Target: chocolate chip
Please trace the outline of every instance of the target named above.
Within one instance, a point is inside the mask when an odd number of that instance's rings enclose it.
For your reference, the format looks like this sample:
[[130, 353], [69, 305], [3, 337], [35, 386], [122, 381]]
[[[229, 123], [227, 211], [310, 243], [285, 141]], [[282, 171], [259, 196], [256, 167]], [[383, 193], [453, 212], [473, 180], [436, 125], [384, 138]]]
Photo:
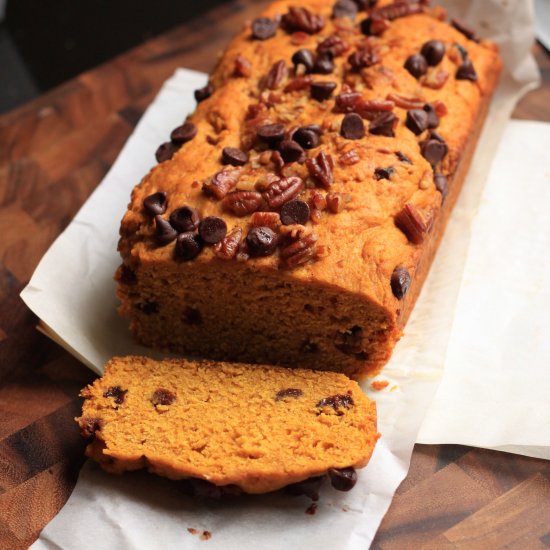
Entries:
[[251, 228], [247, 235], [246, 241], [250, 255], [255, 257], [268, 256], [274, 253], [276, 249], [278, 241], [276, 233], [268, 227], [262, 226]]
[[167, 406], [173, 404], [176, 400], [176, 395], [171, 391], [167, 389], [163, 388], [158, 388], [153, 394], [150, 400], [154, 406], [158, 405], [162, 405]]
[[171, 225], [179, 232], [187, 232], [194, 231], [198, 226], [201, 219], [197, 210], [188, 206], [183, 206], [173, 211], [170, 216], [169, 220]]
[[183, 144], [191, 140], [196, 136], [197, 132], [197, 127], [192, 123], [188, 122], [176, 128], [171, 132], [170, 137], [173, 142], [177, 144]]
[[398, 121], [397, 116], [392, 112], [382, 112], [375, 117], [369, 124], [369, 133], [376, 135], [380, 135], [388, 137], [394, 137], [394, 129]]
[[124, 402], [126, 394], [129, 390], [124, 390], [119, 386], [112, 386], [107, 389], [103, 394], [104, 397], [114, 397], [114, 403], [118, 405], [122, 404]]
[[451, 21], [452, 26], [461, 33], [469, 39], [478, 42], [479, 38], [475, 30], [459, 19], [453, 18]]
[[245, 164], [248, 160], [248, 154], [240, 149], [232, 147], [224, 147], [222, 151], [222, 164], [227, 165], [237, 166], [241, 166]]
[[167, 205], [167, 197], [166, 193], [161, 191], [150, 195], [144, 199], [143, 204], [147, 212], [153, 215], [157, 215], [162, 214], [166, 211]]
[[175, 258], [179, 260], [186, 261], [194, 259], [202, 251], [202, 243], [199, 237], [193, 233], [189, 232], [185, 232], [178, 235], [175, 248]]
[[430, 40], [423, 44], [421, 50], [421, 54], [425, 59], [428, 65], [433, 66], [438, 65], [441, 61], [445, 53], [445, 46], [443, 42], [439, 40]]
[[138, 303], [135, 307], [146, 315], [149, 315], [157, 313], [159, 308], [159, 304], [157, 302], [151, 301], [147, 301], [143, 303]]
[[334, 70], [334, 64], [331, 55], [327, 54], [326, 55], [318, 57], [311, 72], [318, 74], [331, 74]]
[[336, 490], [341, 491], [348, 491], [352, 489], [355, 485], [357, 481], [357, 473], [353, 467], [349, 467], [345, 468], [330, 468], [328, 472], [331, 484]]
[[428, 114], [427, 122], [427, 126], [430, 130], [438, 127], [440, 122], [439, 117], [436, 112], [435, 107], [430, 103], [424, 104], [423, 110]]
[[200, 222], [198, 231], [201, 238], [206, 244], [215, 244], [222, 240], [227, 235], [227, 226], [224, 220], [215, 216], [210, 216], [205, 218]]
[[433, 136], [421, 143], [421, 152], [424, 158], [434, 167], [447, 155], [448, 151], [448, 147], [445, 142], [438, 139], [432, 135]]
[[331, 407], [337, 411], [342, 408], [349, 409], [354, 405], [354, 401], [352, 396], [348, 394], [338, 394], [321, 399], [316, 405], [317, 408]]
[[195, 98], [198, 103], [202, 102], [208, 98], [213, 94], [214, 90], [213, 86], [209, 83], [205, 87], [195, 90], [194, 95]]
[[202, 324], [202, 316], [200, 310], [187, 306], [184, 310], [182, 315], [182, 319], [186, 324], [191, 325], [198, 325]]
[[169, 222], [165, 220], [158, 214], [155, 218], [156, 231], [155, 234], [155, 239], [158, 244], [162, 246], [169, 244], [172, 241], [177, 238], [178, 232], [172, 226]]
[[422, 55], [418, 54], [414, 54], [408, 57], [404, 65], [405, 69], [407, 69], [409, 73], [417, 79], [424, 75], [427, 71], [428, 65], [426, 59]]
[[278, 146], [278, 149], [283, 159], [286, 164], [294, 162], [302, 163], [305, 161], [306, 157], [304, 150], [299, 143], [293, 140], [282, 140]]
[[275, 401], [279, 401], [285, 398], [286, 397], [291, 397], [296, 399], [302, 396], [304, 392], [300, 389], [294, 388], [287, 388], [282, 390], [278, 391], [275, 397]]
[[382, 168], [376, 168], [374, 174], [376, 180], [378, 180], [385, 179], [390, 180], [392, 175], [395, 173], [395, 168], [391, 166], [390, 167]]
[[337, 0], [333, 7], [332, 14], [332, 18], [348, 18], [353, 20], [356, 16], [358, 12], [358, 7], [353, 0]]
[[337, 84], [334, 82], [313, 82], [310, 89], [311, 95], [315, 100], [319, 101], [323, 101], [329, 98], [337, 87]]
[[415, 135], [419, 135], [423, 132], [428, 128], [428, 114], [422, 109], [412, 109], [407, 112], [405, 124], [408, 129], [412, 131]]
[[118, 279], [120, 283], [124, 284], [129, 286], [137, 284], [137, 278], [134, 270], [130, 267], [124, 264], [123, 263], [120, 267], [118, 274]]
[[162, 163], [163, 162], [171, 159], [174, 154], [179, 148], [179, 146], [171, 142], [165, 142], [159, 146], [155, 153], [155, 157], [158, 163]]
[[407, 269], [401, 266], [397, 266], [394, 270], [391, 277], [391, 287], [393, 295], [398, 299], [402, 299], [408, 291], [411, 281], [410, 275]]
[[292, 139], [299, 144], [305, 149], [312, 149], [318, 146], [320, 142], [320, 138], [319, 134], [320, 133], [309, 127], [302, 127], [297, 130], [293, 133]]
[[434, 182], [437, 190], [441, 193], [442, 197], [442, 201], [446, 198], [448, 191], [448, 180], [446, 176], [438, 173], [439, 174], [434, 174]]
[[317, 501], [319, 498], [319, 490], [326, 478], [326, 476], [315, 476], [302, 481], [292, 484], [285, 487], [285, 492], [292, 495], [304, 495], [312, 499], [310, 500]]
[[305, 69], [305, 73], [311, 73], [315, 64], [315, 56], [313, 52], [309, 49], [303, 48], [304, 49], [297, 50], [292, 56], [291, 60], [296, 70], [299, 65], [302, 65]]
[[355, 140], [363, 138], [365, 135], [365, 129], [364, 124], [362, 118], [358, 114], [354, 113], [347, 113], [342, 120], [340, 132], [342, 136], [346, 139]]
[[257, 129], [257, 134], [258, 138], [265, 142], [270, 146], [274, 146], [284, 138], [285, 133], [285, 129], [284, 125], [279, 123], [269, 124], [261, 126]]
[[280, 212], [280, 216], [281, 222], [285, 225], [298, 224], [305, 225], [309, 219], [310, 213], [310, 209], [307, 202], [297, 199], [288, 202], [283, 205]]
[[472, 62], [471, 59], [468, 58], [459, 66], [457, 70], [455, 75], [457, 80], [464, 80], [477, 81], [478, 77]]
[[259, 40], [267, 40], [275, 35], [278, 27], [278, 22], [272, 19], [265, 17], [261, 17], [254, 20], [252, 24], [252, 38]]
[[399, 151], [398, 150], [395, 154], [399, 160], [408, 164], [413, 164], [409, 157], [404, 154], [403, 152]]

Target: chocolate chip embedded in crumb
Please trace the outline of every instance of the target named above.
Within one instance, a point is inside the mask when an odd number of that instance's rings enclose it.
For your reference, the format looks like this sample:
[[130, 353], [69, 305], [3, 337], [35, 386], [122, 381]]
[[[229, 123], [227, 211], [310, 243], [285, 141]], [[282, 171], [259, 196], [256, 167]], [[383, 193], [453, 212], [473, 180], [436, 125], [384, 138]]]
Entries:
[[448, 191], [448, 180], [446, 176], [438, 173], [439, 174], [434, 174], [434, 183], [436, 187], [437, 190], [441, 193], [442, 197], [442, 201], [446, 198]]
[[278, 22], [272, 19], [265, 17], [261, 17], [254, 20], [252, 24], [252, 37], [257, 40], [267, 40], [275, 35], [278, 27]]
[[249, 158], [247, 153], [238, 148], [230, 147], [224, 147], [222, 151], [222, 164], [226, 165], [239, 166], [245, 165]]
[[311, 50], [304, 48], [298, 50], [292, 55], [291, 60], [293, 64], [296, 71], [298, 71], [298, 66], [303, 66], [305, 70], [305, 73], [309, 73], [313, 70], [315, 63], [315, 55]]
[[103, 423], [102, 419], [96, 418], [82, 418], [79, 422], [81, 436], [85, 438], [91, 438], [95, 437], [95, 433], [101, 430]]
[[155, 218], [155, 240], [159, 245], [164, 246], [168, 244], [177, 238], [178, 232], [172, 226], [169, 222], [165, 220], [158, 214]]
[[311, 97], [318, 101], [324, 101], [330, 98], [332, 94], [337, 87], [337, 84], [334, 82], [312, 82], [310, 89]]
[[129, 390], [124, 390], [119, 386], [111, 386], [103, 393], [103, 397], [114, 397], [114, 404], [120, 405], [124, 402], [126, 394]]
[[354, 20], [358, 12], [358, 7], [356, 3], [352, 0], [337, 0], [333, 7], [332, 12], [332, 18], [348, 18]]
[[213, 86], [210, 83], [208, 84], [202, 88], [195, 90], [194, 94], [195, 100], [196, 98], [197, 103], [199, 103], [205, 100], [211, 96], [213, 94], [214, 90]]
[[421, 143], [421, 153], [424, 158], [434, 167], [447, 155], [448, 151], [448, 147], [445, 142], [440, 139], [436, 138], [433, 134], [426, 140]]
[[278, 144], [278, 149], [286, 165], [287, 164], [297, 162], [301, 164], [305, 161], [306, 157], [304, 150], [301, 145], [297, 142], [293, 140], [283, 140]]
[[437, 114], [436, 109], [431, 103], [428, 103], [423, 106], [424, 113], [425, 111], [427, 115], [427, 125], [428, 129], [434, 129], [438, 127], [440, 122], [439, 117]]
[[438, 40], [430, 40], [423, 44], [421, 50], [421, 54], [425, 59], [429, 66], [434, 66], [438, 65], [441, 61], [445, 53], [445, 45], [442, 41]]
[[274, 253], [277, 247], [278, 239], [277, 235], [273, 230], [268, 227], [253, 227], [246, 236], [246, 241], [250, 255], [256, 257], [268, 256]]
[[375, 169], [374, 175], [376, 180], [381, 180], [383, 179], [390, 180], [392, 176], [395, 172], [395, 168], [391, 166], [390, 167], [386, 167], [384, 168], [380, 167]]
[[332, 55], [328, 54], [323, 55], [319, 55], [313, 67], [312, 72], [316, 74], [325, 74], [325, 75], [333, 73], [335, 67], [332, 59]]
[[179, 232], [188, 232], [193, 231], [199, 226], [200, 218], [198, 211], [196, 209], [189, 206], [183, 206], [173, 211], [170, 216], [169, 220], [171, 225]]
[[411, 280], [410, 274], [406, 268], [401, 266], [397, 266], [394, 270], [391, 277], [391, 287], [393, 295], [399, 300], [403, 298], [407, 292], [410, 286]]
[[407, 112], [405, 123], [406, 127], [410, 130], [416, 135], [419, 135], [423, 132], [428, 128], [428, 114], [422, 109], [412, 109]]
[[154, 406], [159, 405], [167, 406], [173, 404], [176, 400], [176, 395], [171, 391], [167, 389], [163, 388], [158, 388], [153, 394], [150, 400]]
[[192, 123], [188, 122], [176, 128], [171, 132], [170, 137], [173, 142], [177, 144], [183, 144], [193, 139], [197, 134], [197, 127]]
[[422, 76], [427, 72], [428, 65], [426, 60], [423, 55], [418, 54], [414, 54], [408, 57], [404, 65], [405, 69], [414, 77], [418, 79]]
[[279, 401], [285, 398], [285, 397], [289, 397], [297, 399], [303, 395], [303, 391], [301, 389], [293, 388], [287, 388], [282, 390], [278, 391], [275, 397], [275, 401]]
[[287, 202], [283, 205], [280, 212], [280, 216], [281, 222], [285, 225], [298, 224], [305, 225], [309, 219], [310, 213], [310, 208], [306, 202], [298, 199]]
[[459, 66], [455, 75], [457, 80], [464, 80], [477, 81], [478, 77], [472, 62], [471, 59], [468, 58]]
[[178, 234], [174, 251], [175, 259], [183, 261], [189, 261], [198, 256], [202, 249], [202, 243], [199, 237], [193, 233], [189, 232]]
[[394, 137], [394, 129], [397, 124], [398, 120], [397, 116], [392, 112], [383, 112], [378, 115], [370, 122], [369, 127], [369, 133], [376, 135], [380, 135], [388, 137]]
[[147, 212], [153, 215], [157, 215], [162, 214], [166, 211], [167, 205], [167, 196], [165, 192], [160, 191], [152, 194], [146, 197], [143, 202], [143, 206]]
[[170, 141], [164, 143], [159, 146], [155, 153], [155, 157], [158, 163], [161, 163], [171, 159], [174, 154], [179, 148], [179, 146]]
[[349, 467], [345, 468], [331, 468], [327, 471], [332, 485], [336, 490], [345, 492], [351, 490], [355, 485], [357, 481], [357, 473], [353, 467]]
[[284, 125], [279, 123], [269, 124], [261, 126], [257, 129], [257, 137], [261, 140], [268, 144], [269, 146], [273, 146], [284, 139], [285, 131]]
[[320, 400], [316, 405], [317, 408], [332, 407], [336, 412], [343, 408], [350, 409], [354, 405], [354, 401], [352, 395], [348, 394], [337, 394], [332, 396], [326, 397]]
[[397, 150], [395, 154], [399, 160], [405, 163], [409, 164], [413, 164], [409, 157], [402, 152]]
[[215, 216], [210, 216], [205, 218], [200, 222], [198, 231], [200, 236], [205, 243], [210, 244], [215, 244], [222, 240], [227, 235], [227, 226], [224, 220]]
[[354, 113], [349, 113], [344, 116], [341, 125], [340, 132], [342, 136], [346, 139], [355, 140], [363, 138], [365, 135], [365, 129], [364, 124], [362, 118], [358, 114]]

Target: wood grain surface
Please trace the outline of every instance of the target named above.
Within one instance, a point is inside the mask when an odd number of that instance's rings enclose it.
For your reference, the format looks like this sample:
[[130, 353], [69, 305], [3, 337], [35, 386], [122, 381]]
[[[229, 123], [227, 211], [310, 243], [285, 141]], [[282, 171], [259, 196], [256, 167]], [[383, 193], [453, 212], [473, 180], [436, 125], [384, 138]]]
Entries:
[[[83, 445], [72, 418], [79, 412], [78, 390], [93, 379], [93, 374], [61, 349], [35, 330], [37, 320], [18, 297], [42, 255], [71, 219], [108, 170], [144, 110], [167, 77], [179, 66], [208, 71], [213, 67], [218, 53], [244, 21], [258, 12], [267, 0], [233, 0], [71, 81], [12, 112], [0, 117], [0, 549], [26, 548], [67, 500], [82, 462]], [[372, 545], [383, 550], [407, 548], [550, 548], [550, 462], [513, 455], [453, 445], [415, 446], [409, 475], [400, 487]], [[515, 111], [515, 117], [550, 121], [550, 60], [540, 47], [534, 48], [543, 76], [543, 86], [525, 97]]]

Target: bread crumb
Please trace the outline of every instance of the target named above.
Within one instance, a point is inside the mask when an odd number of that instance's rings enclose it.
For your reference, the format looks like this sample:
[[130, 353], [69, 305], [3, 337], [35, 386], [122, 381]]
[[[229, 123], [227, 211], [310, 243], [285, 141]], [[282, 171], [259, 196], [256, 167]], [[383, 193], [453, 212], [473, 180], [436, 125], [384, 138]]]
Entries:
[[384, 389], [389, 385], [389, 381], [387, 380], [374, 380], [371, 384], [371, 388], [376, 391], [380, 391]]

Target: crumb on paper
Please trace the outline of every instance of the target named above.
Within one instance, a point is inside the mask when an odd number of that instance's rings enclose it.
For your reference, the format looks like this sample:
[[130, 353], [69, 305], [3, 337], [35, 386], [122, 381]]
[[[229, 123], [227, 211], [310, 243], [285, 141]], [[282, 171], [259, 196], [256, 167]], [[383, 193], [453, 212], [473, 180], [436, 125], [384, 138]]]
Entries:
[[316, 502], [312, 502], [309, 507], [305, 510], [305, 513], [309, 515], [313, 515], [316, 513], [317, 509], [318, 506]]
[[389, 385], [389, 381], [387, 380], [373, 380], [370, 385], [372, 389], [376, 391], [380, 391], [384, 389]]
[[188, 527], [187, 530], [190, 534], [194, 535], [198, 535], [201, 540], [208, 540], [212, 537], [212, 533], [209, 531], [205, 530], [201, 531], [192, 527]]
[[348, 512], [349, 510], [349, 506], [345, 504], [344, 504], [341, 509], [344, 512]]
[[392, 387], [391, 385], [390, 391], [393, 391], [397, 389], [398, 387], [395, 383]]

